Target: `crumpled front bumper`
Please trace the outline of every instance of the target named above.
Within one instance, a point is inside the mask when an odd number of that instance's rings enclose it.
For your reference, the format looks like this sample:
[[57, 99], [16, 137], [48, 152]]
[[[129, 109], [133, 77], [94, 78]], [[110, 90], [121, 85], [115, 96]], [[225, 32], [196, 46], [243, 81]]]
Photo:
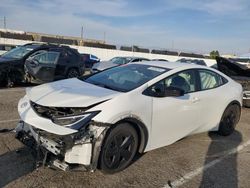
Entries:
[[81, 169], [94, 171], [96, 169], [101, 148], [101, 145], [107, 129], [107, 126], [101, 124], [95, 125], [94, 121], [89, 125], [89, 129], [83, 132], [80, 132], [68, 135], [58, 135], [49, 133], [40, 129], [35, 128], [32, 126], [20, 120], [15, 130], [16, 134], [16, 138], [20, 141], [25, 145], [29, 147], [34, 151], [36, 155], [37, 163], [45, 165], [53, 166], [65, 171], [68, 170], [73, 169], [73, 167], [84, 167]]

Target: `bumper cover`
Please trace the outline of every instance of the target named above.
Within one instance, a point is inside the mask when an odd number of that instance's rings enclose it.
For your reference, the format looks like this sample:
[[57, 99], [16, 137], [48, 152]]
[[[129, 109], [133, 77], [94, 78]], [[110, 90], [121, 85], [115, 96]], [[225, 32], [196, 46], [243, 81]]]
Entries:
[[67, 135], [64, 136], [52, 134], [42, 130], [36, 128], [20, 120], [15, 130], [16, 134], [16, 138], [20, 141], [25, 145], [31, 148], [35, 154], [37, 163], [51, 166], [56, 167], [62, 170], [68, 170], [81, 167], [85, 170], [89, 170], [93, 171], [96, 169], [100, 151], [102, 142], [106, 132], [107, 126], [102, 126], [101, 127], [99, 123], [98, 126], [90, 125], [90, 129], [84, 132]]

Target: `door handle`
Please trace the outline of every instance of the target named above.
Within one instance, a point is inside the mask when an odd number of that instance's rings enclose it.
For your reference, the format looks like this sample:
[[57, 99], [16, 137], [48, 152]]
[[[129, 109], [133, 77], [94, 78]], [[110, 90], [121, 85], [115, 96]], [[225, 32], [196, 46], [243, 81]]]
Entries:
[[193, 102], [191, 103], [195, 103], [200, 101], [201, 100], [197, 97], [193, 97], [191, 101]]

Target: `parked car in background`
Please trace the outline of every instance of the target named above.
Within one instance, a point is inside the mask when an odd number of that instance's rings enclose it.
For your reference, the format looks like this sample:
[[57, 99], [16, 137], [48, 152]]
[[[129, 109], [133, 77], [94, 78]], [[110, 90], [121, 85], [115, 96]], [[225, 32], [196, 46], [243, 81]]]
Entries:
[[25, 80], [24, 65], [25, 62], [28, 57], [34, 53], [39, 50], [44, 50], [48, 49], [51, 45], [38, 43], [31, 43], [20, 46], [19, 46], [3, 54], [0, 58], [0, 84], [2, 85], [6, 85], [7, 87], [11, 87], [16, 83], [17, 83], [21, 82]]
[[148, 61], [150, 60], [146, 58], [136, 57], [115, 57], [110, 60], [108, 61], [101, 61], [100, 63], [96, 63], [93, 67], [92, 66], [91, 73], [95, 73], [101, 71], [102, 71], [109, 68], [122, 65], [129, 63], [135, 62]]
[[21, 120], [16, 127], [16, 138], [25, 144], [35, 149], [39, 156], [43, 156], [40, 160], [66, 171], [77, 166], [84, 169], [95, 170], [98, 166], [104, 173], [114, 173], [125, 169], [132, 161], [137, 153], [142, 153], [171, 144], [189, 135], [210, 131], [216, 131], [221, 135], [226, 136], [232, 134], [240, 118], [242, 101], [242, 86], [219, 71], [208, 67], [191, 64], [150, 61], [130, 63], [125, 66], [119, 66], [77, 79], [77, 78], [63, 80], [31, 88], [26, 90], [26, 95], [19, 101], [18, 110]]
[[[30, 70], [28, 70], [24, 71], [24, 65], [26, 60], [31, 56], [38, 55], [38, 53], [55, 48], [61, 48], [59, 45], [46, 44], [42, 43], [31, 43], [20, 46], [19, 46], [3, 54], [0, 58], [0, 81], [1, 85], [6, 85], [7, 87], [11, 87], [16, 83], [25, 82], [27, 78], [27, 73], [33, 73], [32, 70], [30, 72], [26, 72]], [[80, 55], [76, 50], [72, 50], [72, 53], [68, 54], [69, 55], [73, 54], [77, 54], [79, 61], [81, 61], [81, 59]], [[43, 57], [43, 60], [47, 58], [47, 62], [51, 62], [48, 60], [53, 57], [52, 56], [47, 54], [47, 55]], [[33, 65], [29, 66], [27, 67], [29, 67], [35, 71], [36, 67], [35, 63], [33, 61]], [[63, 59], [63, 53], [60, 53], [60, 59]], [[50, 66], [46, 64], [47, 68], [51, 70], [52, 67], [48, 67]], [[58, 66], [56, 70], [61, 69], [61, 66]], [[44, 68], [45, 73], [44, 71], [45, 76], [47, 74]], [[34, 72], [34, 76], [36, 76], [36, 72]], [[67, 74], [72, 74], [68, 72]], [[68, 47], [64, 47], [62, 48], [67, 48]], [[80, 71], [79, 74], [77, 75], [80, 75]]]
[[25, 63], [25, 75], [26, 81], [30, 82], [41, 83], [68, 78], [78, 77], [83, 75], [85, 70], [85, 66], [81, 56], [78, 51], [74, 49], [67, 46], [51, 46], [47, 49], [43, 49], [37, 51], [31, 55], [27, 59]]
[[94, 64], [100, 62], [100, 60], [97, 56], [90, 54], [82, 53], [80, 54], [82, 57], [82, 59], [84, 63], [85, 67], [86, 68], [87, 68], [91, 69]]
[[207, 65], [204, 60], [196, 59], [192, 59], [182, 58], [178, 60], [177, 61], [177, 62], [184, 63], [195, 64], [200, 65], [207, 66]]
[[18, 46], [15, 45], [5, 44], [4, 44], [0, 44], [0, 56], [10, 50]]

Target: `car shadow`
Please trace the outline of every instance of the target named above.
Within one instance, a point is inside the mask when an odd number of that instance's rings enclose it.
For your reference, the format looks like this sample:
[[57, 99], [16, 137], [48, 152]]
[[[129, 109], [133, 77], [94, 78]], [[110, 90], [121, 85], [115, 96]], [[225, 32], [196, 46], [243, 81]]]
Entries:
[[[205, 188], [210, 187], [212, 188], [217, 187], [224, 188], [222, 187], [229, 188], [238, 188], [238, 182], [237, 159], [237, 152], [232, 154], [225, 157], [228, 153], [228, 152], [232, 151], [238, 147], [242, 141], [242, 136], [240, 132], [236, 131], [231, 135], [226, 137], [221, 136], [214, 132], [211, 132], [208, 134], [212, 141], [209, 147], [206, 155], [206, 159], [204, 164], [204, 168], [201, 182], [199, 188]], [[220, 160], [219, 162], [211, 166], [210, 166], [216, 159]]]
[[11, 151], [4, 154], [0, 156], [0, 187], [3, 187], [9, 183], [31, 172], [35, 170], [36, 165], [35, 160], [31, 153], [29, 148], [25, 147], [22, 148], [18, 150], [20, 152], [15, 151]]

